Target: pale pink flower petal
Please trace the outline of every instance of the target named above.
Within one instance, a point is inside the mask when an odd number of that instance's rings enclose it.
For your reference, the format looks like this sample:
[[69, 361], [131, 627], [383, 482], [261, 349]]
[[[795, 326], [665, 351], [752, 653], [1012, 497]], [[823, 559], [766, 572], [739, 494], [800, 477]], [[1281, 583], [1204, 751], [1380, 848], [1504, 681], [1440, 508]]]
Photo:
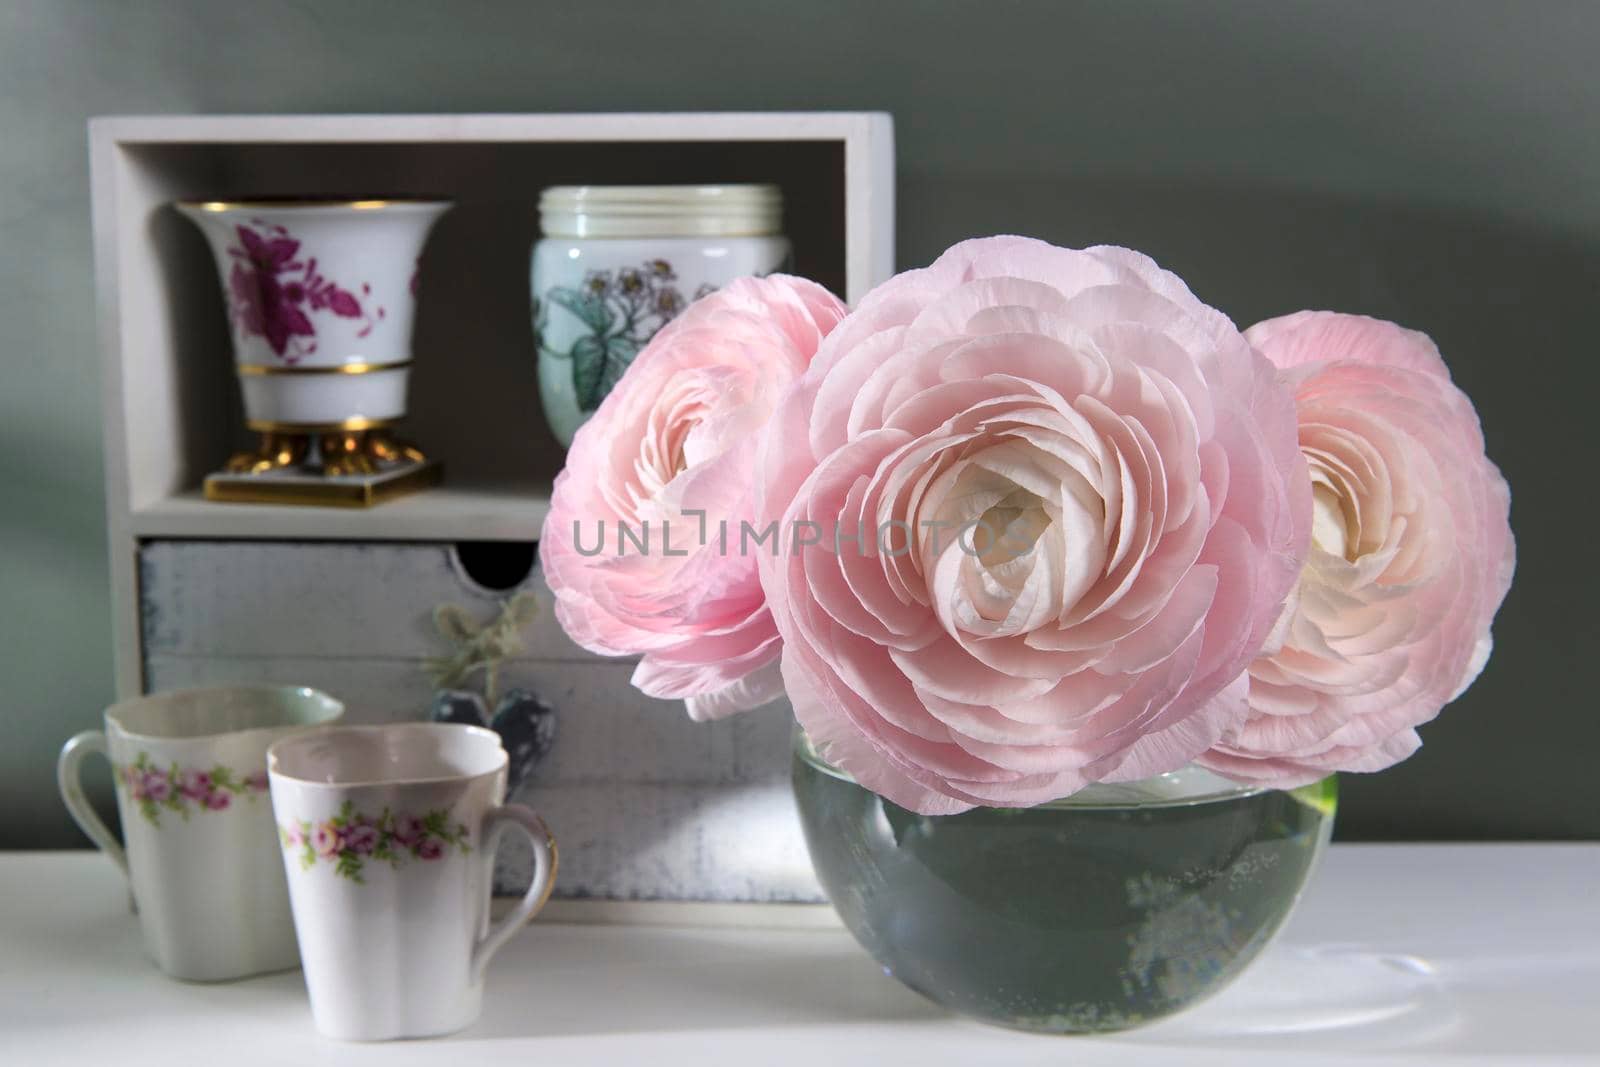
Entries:
[[[1068, 250], [1024, 238], [1001, 237], [958, 244], [927, 269], [904, 273], [874, 291], [827, 339], [762, 436], [759, 522], [779, 522], [783, 548], [759, 555], [762, 581], [783, 645], [781, 674], [798, 719], [824, 755], [889, 800], [928, 815], [983, 805], [1026, 806], [1066, 795], [1093, 781], [1132, 779], [1178, 768], [1218, 741], [1247, 712], [1243, 670], [1268, 639], [1304, 560], [1311, 507], [1290, 394], [1229, 321], [1146, 257], [1123, 249]], [[797, 534], [804, 523], [825, 531], [818, 545]]]
[[643, 655], [633, 683], [650, 696], [684, 700], [694, 718], [717, 718], [782, 696], [776, 667], [780, 642], [761, 589], [754, 550], [741, 551], [740, 538], [755, 517], [755, 443], [789, 385], [805, 370], [822, 340], [844, 316], [844, 306], [819, 286], [802, 279], [779, 275], [738, 281], [700, 300], [655, 336], [573, 441], [541, 537], [541, 563], [556, 600], [555, 616], [575, 642], [602, 655]]
[[1231, 777], [1280, 785], [1300, 784], [1336, 771], [1377, 771], [1407, 757], [1421, 744], [1414, 727], [1430, 720], [1474, 680], [1488, 659], [1491, 623], [1511, 583], [1516, 553], [1509, 523], [1509, 488], [1486, 454], [1478, 418], [1469, 399], [1452, 383], [1443, 360], [1428, 336], [1380, 320], [1325, 312], [1302, 312], [1256, 325], [1245, 336], [1279, 367], [1295, 391], [1301, 448], [1308, 460], [1313, 488], [1313, 536], [1308, 560], [1272, 646], [1250, 667], [1250, 715], [1200, 761]]

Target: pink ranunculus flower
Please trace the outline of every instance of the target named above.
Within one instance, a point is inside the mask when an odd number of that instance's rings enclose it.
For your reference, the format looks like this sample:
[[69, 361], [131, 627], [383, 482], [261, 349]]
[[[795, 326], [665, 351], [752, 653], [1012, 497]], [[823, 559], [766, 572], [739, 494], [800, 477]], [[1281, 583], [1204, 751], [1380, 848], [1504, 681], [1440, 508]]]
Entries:
[[755, 442], [787, 388], [805, 370], [822, 340], [845, 315], [845, 307], [823, 288], [800, 278], [777, 275], [740, 280], [699, 300], [652, 339], [572, 442], [540, 540], [543, 571], [556, 597], [555, 615], [574, 641], [597, 654], [643, 656], [632, 683], [650, 696], [684, 700], [693, 719], [710, 719], [763, 704], [781, 696], [778, 634], [765, 605], [754, 554], [736, 551], [741, 526], [754, 518]]
[[1244, 669], [1263, 645], [1304, 560], [1311, 504], [1290, 395], [1230, 322], [1144, 255], [1114, 247], [1070, 250], [1015, 236], [959, 243], [928, 268], [903, 274], [874, 290], [826, 342], [762, 439], [762, 522], [779, 521], [782, 551], [759, 553], [764, 588], [783, 641], [782, 674], [798, 719], [822, 754], [890, 801], [925, 814], [951, 813], [979, 805], [1028, 806], [1066, 795], [1093, 781], [1135, 779], [1179, 768], [1209, 747], [1246, 714]]
[[319, 855], [325, 858], [337, 855], [344, 847], [343, 838], [338, 828], [333, 826], [330, 822], [324, 822], [314, 827], [311, 833], [310, 842], [314, 851]]
[[1257, 659], [1249, 669], [1251, 714], [1200, 761], [1231, 777], [1288, 786], [1315, 780], [1335, 771], [1375, 771], [1407, 758], [1421, 743], [1414, 727], [1430, 720], [1476, 678], [1490, 656], [1490, 625], [1511, 583], [1515, 560], [1508, 485], [1487, 456], [1477, 414], [1427, 336], [1377, 319], [1324, 312], [1303, 312], [1257, 324], [1245, 336], [1280, 369], [1295, 393], [1301, 450], [1308, 460], [1314, 499], [1313, 537], [1306, 565], [1279, 630], [1282, 646]]
[[200, 799], [206, 809], [217, 811], [225, 810], [231, 806], [231, 794], [223, 790], [215, 790], [207, 793]]
[[432, 860], [439, 859], [443, 854], [444, 850], [442, 842], [437, 837], [427, 837], [418, 843], [415, 850], [417, 856], [424, 860]]

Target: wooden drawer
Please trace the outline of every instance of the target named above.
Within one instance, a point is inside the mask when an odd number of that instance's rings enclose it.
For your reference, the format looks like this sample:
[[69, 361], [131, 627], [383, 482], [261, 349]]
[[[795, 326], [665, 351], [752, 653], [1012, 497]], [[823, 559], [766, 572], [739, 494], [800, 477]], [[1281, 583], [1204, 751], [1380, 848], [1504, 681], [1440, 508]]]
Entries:
[[[427, 717], [434, 689], [421, 661], [450, 649], [434, 628], [431, 614], [439, 603], [457, 604], [482, 621], [497, 615], [502, 598], [520, 589], [535, 593], [542, 609], [524, 632], [525, 651], [503, 667], [499, 688], [529, 688], [556, 710], [556, 741], [514, 798], [540, 810], [560, 840], [561, 862], [556, 895], [567, 898], [749, 902], [817, 902], [824, 899], [812, 873], [789, 789], [790, 713], [781, 704], [710, 725], [691, 723], [678, 704], [644, 698], [629, 685], [633, 662], [594, 657], [569, 642], [549, 610], [550, 595], [536, 566], [512, 588], [491, 592], [469, 577], [453, 544], [163, 540], [143, 542], [138, 556], [143, 680], [148, 690], [237, 681], [305, 684], [326, 690], [347, 702], [352, 723], [415, 720]], [[507, 890], [526, 883], [529, 857], [506, 850], [496, 877]]]

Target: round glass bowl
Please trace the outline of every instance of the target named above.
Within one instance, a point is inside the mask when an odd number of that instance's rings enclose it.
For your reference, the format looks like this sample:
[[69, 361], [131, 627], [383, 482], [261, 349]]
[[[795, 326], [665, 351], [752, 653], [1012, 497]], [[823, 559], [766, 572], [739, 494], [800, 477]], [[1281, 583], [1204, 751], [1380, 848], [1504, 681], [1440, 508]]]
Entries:
[[1226, 986], [1259, 954], [1288, 917], [1331, 834], [1337, 798], [1334, 777], [1290, 792], [1244, 786], [1194, 767], [1139, 782], [1093, 786], [1063, 800], [1029, 809], [982, 808], [951, 816], [923, 817], [884, 801], [820, 758], [797, 731], [792, 780], [808, 846], [819, 879], [849, 930], [889, 973], [916, 991], [960, 1013], [997, 1025], [1053, 1033], [1111, 1031], [1142, 1025], [1183, 1009]]

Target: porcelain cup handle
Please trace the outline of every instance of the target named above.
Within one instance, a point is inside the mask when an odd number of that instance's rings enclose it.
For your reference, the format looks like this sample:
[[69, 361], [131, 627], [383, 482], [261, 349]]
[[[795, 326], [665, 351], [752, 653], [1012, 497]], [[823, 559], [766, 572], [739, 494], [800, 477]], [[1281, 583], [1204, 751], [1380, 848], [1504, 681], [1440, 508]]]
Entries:
[[97, 729], [77, 734], [63, 746], [57, 762], [57, 778], [60, 794], [72, 818], [93, 843], [116, 863], [126, 876], [128, 867], [124, 849], [90, 804], [81, 787], [81, 763], [86, 756], [96, 753], [109, 758], [105, 734]]
[[474, 981], [481, 981], [486, 965], [495, 952], [542, 909], [553, 889], [558, 862], [558, 854], [555, 839], [541, 818], [531, 809], [519, 804], [508, 804], [490, 810], [485, 817], [481, 839], [492, 860], [502, 836], [509, 830], [521, 831], [532, 846], [534, 866], [531, 884], [514, 909], [492, 926], [473, 948], [471, 970]]

